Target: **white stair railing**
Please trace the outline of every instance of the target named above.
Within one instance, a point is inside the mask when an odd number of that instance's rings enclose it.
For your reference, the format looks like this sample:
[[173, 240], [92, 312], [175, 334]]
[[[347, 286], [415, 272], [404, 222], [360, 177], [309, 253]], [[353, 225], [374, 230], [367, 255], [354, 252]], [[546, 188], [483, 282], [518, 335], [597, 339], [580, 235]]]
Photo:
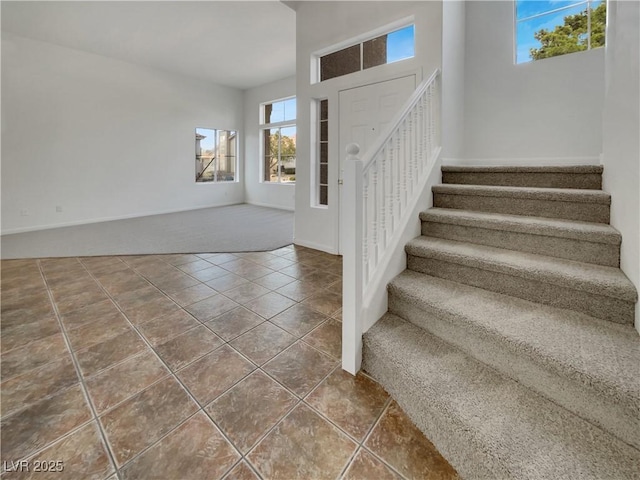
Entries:
[[440, 153], [440, 73], [437, 69], [428, 79], [422, 82], [382, 135], [363, 156], [359, 158], [359, 146], [351, 143], [347, 148], [347, 160], [345, 165], [343, 194], [343, 211], [344, 219], [342, 235], [343, 249], [343, 330], [342, 361], [343, 369], [353, 374], [359, 370], [362, 356], [362, 342], [363, 326], [373, 324], [378, 318], [365, 318], [369, 315], [382, 313], [369, 311], [366, 307], [373, 296], [385, 295], [386, 284], [379, 284], [394, 252], [399, 247], [398, 240], [408, 223], [407, 217], [412, 210]]

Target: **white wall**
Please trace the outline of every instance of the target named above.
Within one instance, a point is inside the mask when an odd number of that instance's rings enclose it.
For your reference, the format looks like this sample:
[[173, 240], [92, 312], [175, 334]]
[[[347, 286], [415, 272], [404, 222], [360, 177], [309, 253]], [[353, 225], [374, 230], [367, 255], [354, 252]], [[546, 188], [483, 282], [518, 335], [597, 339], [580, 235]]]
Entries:
[[464, 103], [465, 77], [464, 73], [465, 51], [465, 2], [451, 0], [443, 2], [442, 82], [442, 158], [461, 158], [464, 150]]
[[259, 120], [260, 104], [274, 100], [295, 96], [296, 90], [296, 77], [292, 76], [272, 83], [251, 89], [245, 91], [244, 106], [245, 155], [244, 159], [245, 169], [245, 199], [246, 203], [290, 210], [294, 210], [295, 204], [295, 185], [261, 182], [260, 133]]
[[[310, 1], [297, 3], [297, 67], [298, 151], [296, 179], [295, 227], [294, 242], [333, 253], [338, 252], [338, 187], [339, 153], [338, 98], [339, 90], [376, 82], [411, 73], [426, 77], [441, 66], [442, 46], [442, 2], [336, 2]], [[377, 67], [315, 84], [311, 84], [311, 56], [316, 52], [366, 33], [412, 15], [415, 17], [416, 34], [416, 47], [415, 58]], [[310, 161], [313, 147], [310, 134], [314, 126], [311, 106], [314, 99], [329, 98], [329, 208], [313, 207], [312, 173]]]
[[600, 49], [536, 61], [518, 65], [514, 64], [514, 1], [467, 1], [466, 7], [464, 129], [465, 143], [464, 156], [473, 159], [502, 158], [506, 159], [588, 157], [597, 158], [602, 150], [602, 127], [601, 122], [604, 97], [604, 49]]
[[[238, 90], [151, 69], [88, 53], [28, 39], [3, 32], [2, 37], [2, 233], [70, 224], [243, 202], [244, 184], [195, 184], [194, 127], [243, 130], [243, 93]], [[21, 216], [21, 210], [28, 210], [29, 216]], [[56, 206], [62, 206], [62, 212], [56, 214]]]
[[[621, 250], [621, 268], [640, 291], [640, 109], [640, 76], [639, 72], [640, 46], [639, 26], [640, 22], [640, 2], [610, 1], [608, 5], [606, 60], [606, 90], [603, 121], [603, 139], [604, 189], [612, 194], [611, 217], [611, 224], [622, 233], [623, 239]], [[640, 313], [636, 305], [636, 328], [640, 333]]]

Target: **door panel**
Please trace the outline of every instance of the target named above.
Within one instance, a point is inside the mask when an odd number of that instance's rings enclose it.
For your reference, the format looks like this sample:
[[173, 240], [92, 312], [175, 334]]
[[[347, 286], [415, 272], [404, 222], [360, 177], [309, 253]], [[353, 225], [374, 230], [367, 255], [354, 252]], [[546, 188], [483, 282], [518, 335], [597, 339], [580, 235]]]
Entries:
[[[409, 75], [404, 77], [345, 90], [339, 91], [339, 126], [340, 136], [339, 140], [340, 166], [339, 179], [343, 178], [344, 163], [346, 156], [345, 150], [347, 145], [354, 142], [360, 145], [360, 158], [364, 155], [387, 126], [416, 88], [416, 75]], [[342, 210], [339, 206], [340, 218], [340, 231], [342, 231]], [[341, 236], [339, 236], [340, 242], [339, 250], [342, 254], [342, 245]], [[342, 187], [340, 187], [340, 197], [342, 194]]]

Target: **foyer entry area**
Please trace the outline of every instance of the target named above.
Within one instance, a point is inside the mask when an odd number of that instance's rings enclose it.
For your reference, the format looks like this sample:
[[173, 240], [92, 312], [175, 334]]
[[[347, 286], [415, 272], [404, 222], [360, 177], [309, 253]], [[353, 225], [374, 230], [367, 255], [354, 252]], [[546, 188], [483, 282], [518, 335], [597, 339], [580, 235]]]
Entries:
[[[361, 373], [354, 377], [341, 370], [342, 258], [292, 245], [266, 252], [223, 254], [121, 256], [2, 260], [2, 460], [9, 469], [23, 461], [59, 461], [65, 478], [126, 479], [254, 479], [285, 478], [289, 479], [458, 478], [455, 472], [376, 381]], [[25, 473], [6, 471], [2, 479], [25, 478]]]

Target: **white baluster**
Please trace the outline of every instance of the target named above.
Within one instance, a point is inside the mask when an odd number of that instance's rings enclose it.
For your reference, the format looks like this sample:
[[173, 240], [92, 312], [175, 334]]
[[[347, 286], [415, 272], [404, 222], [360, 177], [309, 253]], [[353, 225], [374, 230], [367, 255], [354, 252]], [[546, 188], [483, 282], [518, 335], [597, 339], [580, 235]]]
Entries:
[[441, 146], [441, 92], [440, 79], [438, 76], [435, 81], [436, 81], [436, 100], [435, 98], [436, 106], [436, 118], [435, 123], [436, 127], [436, 142], [437, 142], [436, 146], [439, 147]]
[[408, 154], [406, 146], [407, 124], [406, 118], [401, 124], [401, 141], [400, 146], [402, 154], [402, 165], [403, 169], [402, 174], [402, 178], [403, 192], [401, 197], [402, 205], [402, 211], [404, 211], [407, 204], [408, 193], [407, 190], [407, 183], [408, 167], [407, 156]]
[[380, 156], [376, 158], [376, 162], [381, 165], [381, 178], [380, 182], [381, 186], [380, 193], [380, 198], [381, 202], [380, 207], [380, 239], [381, 253], [386, 248], [387, 238], [387, 225], [386, 221], [387, 207], [387, 199], [386, 195], [388, 190], [387, 185], [387, 165], [384, 156]]
[[413, 108], [407, 117], [407, 140], [409, 160], [409, 195], [413, 196], [413, 190], [415, 174], [414, 167], [414, 155], [415, 151], [413, 147]]
[[397, 165], [397, 175], [396, 182], [397, 190], [396, 197], [398, 212], [398, 219], [402, 214], [402, 205], [401, 201], [402, 195], [402, 186], [401, 182], [402, 172], [402, 160], [400, 146], [400, 136], [397, 130], [392, 138], [394, 151], [394, 160]]
[[430, 116], [429, 100], [428, 89], [425, 93], [424, 102], [425, 109], [424, 110], [425, 123], [424, 127], [425, 143], [425, 166], [428, 165], [431, 157], [431, 146], [429, 134]]
[[435, 100], [434, 96], [435, 92], [435, 85], [434, 88], [430, 89], [430, 103], [431, 111], [430, 118], [431, 116], [430, 126], [431, 148], [430, 153], [432, 157], [434, 151], [437, 146], [436, 132], [435, 128], [436, 124], [436, 117]]
[[430, 158], [429, 148], [430, 149], [429, 141], [428, 136], [429, 114], [428, 105], [428, 90], [424, 92], [423, 99], [423, 116], [424, 120], [423, 127], [423, 136], [425, 144], [424, 147], [424, 165], [426, 169]]
[[415, 182], [416, 186], [417, 186], [421, 177], [419, 169], [419, 161], [420, 157], [418, 128], [419, 122], [419, 111], [416, 105], [413, 110], [415, 119], [414, 122], [414, 130], [413, 134], [414, 150], [414, 168]]
[[423, 167], [424, 151], [425, 145], [423, 132], [424, 118], [424, 111], [423, 104], [424, 92], [417, 104], [418, 124], [416, 128], [418, 140], [418, 148], [419, 152], [418, 157], [418, 173], [421, 178], [423, 171]]
[[363, 227], [363, 240], [362, 244], [363, 268], [363, 286], [366, 286], [369, 280], [370, 275], [369, 260], [369, 251], [370, 233], [368, 221], [370, 215], [369, 206], [369, 188], [370, 176], [368, 171], [364, 174], [363, 183], [363, 217], [362, 221]]
[[378, 208], [378, 189], [379, 191], [377, 165], [375, 163], [371, 166], [373, 182], [372, 184], [373, 194], [372, 229], [372, 260], [373, 264], [372, 267], [375, 271], [378, 259], [378, 224], [379, 226], [378, 217], [379, 213]]
[[387, 172], [388, 170], [388, 182], [387, 199], [386, 197], [387, 204], [388, 228], [390, 232], [393, 232], [395, 228], [394, 205], [394, 167], [393, 160], [390, 154], [388, 144], [383, 147], [381, 155], [384, 159], [385, 164], [388, 165]]

